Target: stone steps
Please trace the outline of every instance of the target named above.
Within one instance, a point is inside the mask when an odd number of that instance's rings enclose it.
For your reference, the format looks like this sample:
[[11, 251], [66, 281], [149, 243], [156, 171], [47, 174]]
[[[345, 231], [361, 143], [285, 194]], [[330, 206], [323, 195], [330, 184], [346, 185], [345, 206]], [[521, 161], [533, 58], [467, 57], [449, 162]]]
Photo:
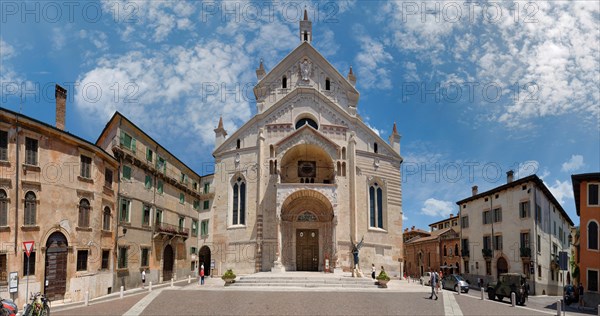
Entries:
[[294, 276], [291, 272], [289, 276], [262, 276], [252, 275], [242, 276], [231, 286], [240, 287], [254, 287], [258, 286], [275, 287], [328, 288], [376, 288], [375, 281], [371, 279], [365, 278], [336, 277], [332, 276]]

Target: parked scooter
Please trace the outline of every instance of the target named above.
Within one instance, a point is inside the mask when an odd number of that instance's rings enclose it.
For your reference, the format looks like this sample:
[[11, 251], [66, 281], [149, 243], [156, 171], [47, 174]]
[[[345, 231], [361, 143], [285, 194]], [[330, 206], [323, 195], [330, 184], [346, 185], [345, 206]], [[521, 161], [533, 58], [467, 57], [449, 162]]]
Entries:
[[15, 316], [18, 312], [18, 310], [17, 305], [12, 301], [13, 300], [0, 298], [1, 305], [0, 310], [0, 316]]
[[25, 308], [24, 316], [50, 316], [50, 312], [49, 301], [44, 294], [39, 292], [31, 295], [31, 303], [26, 305]]

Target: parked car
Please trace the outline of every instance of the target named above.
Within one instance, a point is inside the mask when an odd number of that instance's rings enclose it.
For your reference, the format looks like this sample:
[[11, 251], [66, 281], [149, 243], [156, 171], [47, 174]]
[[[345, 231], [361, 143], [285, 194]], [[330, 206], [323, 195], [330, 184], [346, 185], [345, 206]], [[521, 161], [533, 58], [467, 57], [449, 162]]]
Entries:
[[455, 274], [450, 274], [452, 275], [447, 275], [443, 277], [442, 283], [443, 289], [448, 289], [453, 290], [458, 292], [459, 287], [461, 291], [461, 292], [468, 293], [469, 289], [469, 285], [463, 277], [459, 275]]
[[497, 297], [501, 302], [505, 296], [511, 298], [511, 293], [515, 293], [516, 299], [516, 304], [520, 305], [524, 305], [528, 297], [529, 286], [526, 278], [524, 275], [517, 273], [503, 273], [498, 277], [498, 281], [489, 283], [487, 287], [488, 296], [490, 300], [495, 300]]
[[422, 285], [429, 286], [431, 285], [431, 272], [425, 272], [423, 276], [420, 277], [420, 282]]
[[578, 301], [577, 297], [576, 296], [576, 291], [574, 286], [572, 285], [566, 285], [564, 288], [564, 302], [568, 305]]

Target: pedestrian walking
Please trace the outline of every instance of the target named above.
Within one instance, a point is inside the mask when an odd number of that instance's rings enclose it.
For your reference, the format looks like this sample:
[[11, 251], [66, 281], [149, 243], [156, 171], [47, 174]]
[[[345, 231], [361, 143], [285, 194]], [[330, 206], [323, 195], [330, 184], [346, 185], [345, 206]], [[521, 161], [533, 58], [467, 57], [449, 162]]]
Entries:
[[583, 301], [584, 293], [584, 288], [581, 282], [580, 281], [578, 288], [577, 288], [579, 296], [579, 300], [578, 309], [579, 311], [579, 309], [584, 307], [584, 299]]
[[376, 269], [374, 263], [372, 265], [372, 275], [371, 273], [372, 279], [374, 279], [376, 278]]
[[205, 284], [204, 283], [205, 272], [204, 269], [204, 265], [202, 264], [200, 269], [200, 273], [201, 285]]
[[146, 277], [146, 273], [144, 268], [141, 273], [142, 289], [144, 289]]
[[430, 274], [431, 294], [429, 298], [430, 299], [432, 299], [434, 295], [436, 301], [438, 298], [438, 297], [435, 290], [436, 290], [436, 284], [438, 280], [437, 279], [436, 272], [430, 269], [431, 273]]

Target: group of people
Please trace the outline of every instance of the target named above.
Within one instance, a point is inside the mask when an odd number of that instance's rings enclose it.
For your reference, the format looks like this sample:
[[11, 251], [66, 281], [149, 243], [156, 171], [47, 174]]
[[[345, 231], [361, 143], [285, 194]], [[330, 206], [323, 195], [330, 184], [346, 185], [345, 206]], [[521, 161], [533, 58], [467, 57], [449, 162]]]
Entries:
[[[372, 279], [376, 279], [376, 271], [375, 264], [372, 264], [372, 274], [371, 272]], [[385, 267], [381, 266], [381, 271], [385, 272], [384, 268]]]

